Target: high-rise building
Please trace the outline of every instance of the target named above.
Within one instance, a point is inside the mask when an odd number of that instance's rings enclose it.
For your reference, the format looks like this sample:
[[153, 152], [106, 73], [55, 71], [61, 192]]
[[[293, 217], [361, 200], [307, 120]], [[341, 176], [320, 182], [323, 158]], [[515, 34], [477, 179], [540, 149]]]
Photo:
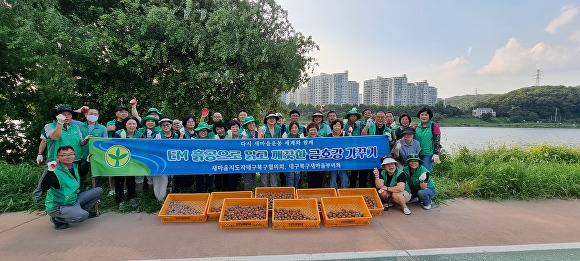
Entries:
[[368, 104], [392, 106], [402, 106], [425, 105], [435, 105], [437, 100], [437, 90], [435, 87], [429, 86], [426, 80], [421, 82], [409, 83], [406, 75], [400, 75], [402, 76], [387, 78], [378, 77], [375, 79], [365, 80], [363, 85], [364, 99], [364, 104]]
[[[341, 73], [325, 74], [324, 72], [317, 76], [312, 76], [305, 87], [301, 87], [292, 93], [288, 94], [288, 96], [293, 97], [296, 104], [313, 104], [317, 105], [328, 104], [358, 104], [359, 92], [359, 83], [357, 82], [348, 80], [348, 71]], [[292, 98], [285, 99], [289, 102]]]

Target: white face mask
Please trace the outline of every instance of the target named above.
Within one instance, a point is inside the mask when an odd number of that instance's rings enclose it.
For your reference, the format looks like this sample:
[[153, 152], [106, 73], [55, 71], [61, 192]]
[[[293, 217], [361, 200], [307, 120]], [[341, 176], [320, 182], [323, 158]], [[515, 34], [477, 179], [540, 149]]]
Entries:
[[88, 121], [93, 122], [97, 122], [98, 118], [98, 116], [92, 115], [88, 115], [87, 118]]

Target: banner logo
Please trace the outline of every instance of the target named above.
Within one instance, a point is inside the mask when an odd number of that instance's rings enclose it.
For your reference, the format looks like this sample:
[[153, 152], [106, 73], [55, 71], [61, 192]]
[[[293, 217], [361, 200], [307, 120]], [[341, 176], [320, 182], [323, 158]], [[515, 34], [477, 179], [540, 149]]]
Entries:
[[109, 166], [113, 168], [121, 168], [127, 164], [130, 160], [131, 157], [130, 152], [126, 147], [119, 145], [114, 145], [109, 148], [106, 152], [105, 158], [108, 165]]

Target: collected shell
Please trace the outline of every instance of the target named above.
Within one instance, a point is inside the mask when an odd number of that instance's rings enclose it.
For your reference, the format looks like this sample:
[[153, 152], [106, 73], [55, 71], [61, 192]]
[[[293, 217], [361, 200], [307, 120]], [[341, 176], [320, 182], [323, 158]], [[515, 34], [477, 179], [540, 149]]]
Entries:
[[292, 209], [276, 208], [275, 211], [274, 216], [274, 220], [313, 220], [313, 219], [306, 215], [299, 209]]
[[168, 208], [167, 207], [166, 215], [197, 215], [202, 213], [190, 205], [183, 203], [175, 201], [171, 201]]
[[267, 218], [266, 207], [261, 205], [253, 206], [248, 206], [237, 205], [226, 208], [224, 215], [223, 221], [242, 220], [262, 220]]
[[369, 195], [364, 195], [364, 199], [366, 204], [369, 210], [370, 209], [374, 209], [378, 207], [376, 201], [375, 201], [373, 196]]
[[342, 218], [350, 218], [363, 217], [363, 213], [357, 210], [353, 210], [341, 209], [341, 211], [329, 211], [327, 212], [327, 216], [329, 219]]
[[272, 208], [274, 199], [294, 199], [294, 195], [293, 193], [275, 192], [264, 192], [266, 193], [261, 193], [256, 195], [257, 198], [268, 198], [268, 205], [270, 209]]

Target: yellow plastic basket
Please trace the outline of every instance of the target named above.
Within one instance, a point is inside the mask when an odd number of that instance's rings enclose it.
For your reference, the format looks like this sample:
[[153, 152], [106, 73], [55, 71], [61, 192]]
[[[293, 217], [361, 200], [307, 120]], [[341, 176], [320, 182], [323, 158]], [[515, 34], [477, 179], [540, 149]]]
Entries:
[[[209, 220], [215, 220], [219, 219], [221, 212], [221, 207], [222, 209], [224, 199], [229, 198], [252, 198], [253, 194], [252, 191], [234, 191], [232, 192], [212, 192], [210, 196], [209, 203], [207, 210], [207, 215]], [[213, 211], [215, 207], [220, 207], [220, 211]]]
[[319, 208], [319, 211], [321, 211], [320, 205], [321, 203], [321, 198], [324, 197], [337, 197], [337, 190], [333, 188], [317, 188], [315, 189], [297, 189], [296, 192], [296, 198], [299, 199], [315, 198], [317, 200]]
[[[324, 223], [326, 227], [341, 226], [347, 226], [366, 225], [370, 224], [372, 217], [362, 196], [346, 196], [344, 197], [324, 197], [321, 199], [322, 203], [322, 212]], [[343, 209], [350, 210], [354, 210], [362, 212], [363, 217], [346, 218], [334, 218], [332, 219], [328, 218], [328, 212], [333, 211], [340, 211]]]
[[[283, 229], [306, 228], [320, 228], [320, 217], [318, 207], [317, 200], [313, 198], [308, 199], [275, 199], [273, 203], [272, 220], [272, 227], [275, 229]], [[282, 209], [299, 210], [305, 215], [312, 220], [276, 220], [276, 209]]]
[[[260, 198], [260, 194], [261, 195], [268, 193], [290, 193], [293, 195], [292, 198], [296, 198], [296, 189], [293, 187], [256, 187], [255, 190], [255, 198]], [[273, 199], [269, 201], [269, 209], [271, 212], [272, 207]]]
[[[162, 222], [205, 222], [207, 218], [206, 212], [210, 194], [208, 193], [201, 193], [179, 194], [176, 193], [167, 195], [164, 203], [158, 215]], [[201, 214], [189, 215], [170, 215], [166, 214], [170, 204], [172, 201], [178, 202], [189, 205], [197, 210]]]
[[376, 203], [376, 208], [369, 208], [370, 213], [373, 215], [380, 215], [384, 212], [384, 207], [381, 201], [377, 191], [375, 188], [346, 188], [344, 189], [338, 189], [338, 196], [367, 196], [367, 195], [372, 197]]
[[[268, 228], [268, 198], [227, 198], [223, 200], [223, 205], [219, 221], [220, 227], [221, 229], [234, 228]], [[225, 211], [228, 207], [237, 206], [235, 205], [250, 206], [265, 206], [265, 219], [255, 220], [239, 220], [225, 221], [224, 219]]]

